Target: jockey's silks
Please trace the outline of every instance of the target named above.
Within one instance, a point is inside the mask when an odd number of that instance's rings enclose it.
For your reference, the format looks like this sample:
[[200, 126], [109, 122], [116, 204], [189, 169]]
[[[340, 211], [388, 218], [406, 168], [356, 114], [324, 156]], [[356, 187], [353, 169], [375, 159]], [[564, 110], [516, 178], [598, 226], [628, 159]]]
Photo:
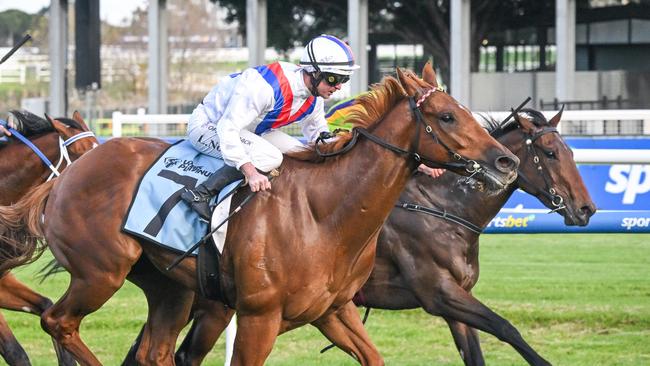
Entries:
[[288, 81], [280, 64], [278, 62], [267, 65], [262, 65], [255, 68], [268, 84], [273, 88], [275, 99], [275, 103], [272, 111], [268, 112], [254, 131], [258, 135], [270, 129], [276, 129], [294, 122], [300, 121], [314, 110], [316, 98], [311, 95], [294, 114], [290, 114], [293, 101], [293, 95]]

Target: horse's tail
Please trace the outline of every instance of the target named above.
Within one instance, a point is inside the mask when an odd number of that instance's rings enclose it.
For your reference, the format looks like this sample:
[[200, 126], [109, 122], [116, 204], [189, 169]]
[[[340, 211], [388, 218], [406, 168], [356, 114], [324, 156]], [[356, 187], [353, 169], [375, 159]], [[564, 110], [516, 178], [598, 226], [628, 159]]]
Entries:
[[34, 188], [18, 202], [10, 206], [0, 206], [0, 273], [25, 264], [33, 262], [41, 256], [47, 246], [42, 240], [43, 232], [40, 223], [40, 218], [54, 183], [53, 179]]

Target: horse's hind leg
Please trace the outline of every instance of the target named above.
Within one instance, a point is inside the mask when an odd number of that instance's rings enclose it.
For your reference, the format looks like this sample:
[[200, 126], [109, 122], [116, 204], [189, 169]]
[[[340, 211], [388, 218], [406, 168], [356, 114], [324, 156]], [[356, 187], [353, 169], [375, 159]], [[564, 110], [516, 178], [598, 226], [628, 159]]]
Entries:
[[183, 342], [176, 353], [175, 359], [177, 366], [195, 366], [200, 365], [202, 361], [214, 346], [219, 337], [228, 325], [234, 314], [234, 310], [226, 308], [222, 303], [205, 299], [197, 296], [194, 307], [193, 323]]
[[195, 293], [168, 280], [158, 284], [159, 290], [154, 294], [148, 293], [147, 298], [149, 309], [149, 315], [143, 331], [141, 345], [136, 354], [137, 365], [174, 365], [173, 357], [176, 341], [181, 330], [187, 324]]
[[3, 316], [0, 313], [0, 354], [7, 364], [10, 365], [24, 366], [31, 365], [28, 357], [21, 345], [18, 342], [11, 331]]
[[438, 292], [433, 301], [434, 307], [433, 309], [424, 308], [429, 312], [433, 314], [439, 315], [446, 319], [452, 319], [466, 324], [471, 327], [487, 332], [495, 336], [502, 341], [507, 343], [517, 350], [526, 361], [532, 365], [550, 365], [550, 363], [543, 358], [536, 352], [529, 345], [514, 326], [480, 302], [469, 293], [452, 281], [445, 281]]
[[[46, 309], [52, 305], [51, 300], [35, 292], [19, 281], [9, 272], [0, 279], [0, 308], [31, 313], [40, 316]], [[52, 339], [59, 363], [59, 365], [75, 365], [71, 355], [67, 352], [53, 339]], [[8, 363], [12, 365], [15, 363]]]
[[484, 366], [485, 364], [479, 341], [478, 332], [473, 328], [469, 327], [465, 324], [449, 319], [445, 319], [447, 322], [458, 350], [466, 366]]
[[57, 340], [67, 350], [73, 355], [78, 362], [84, 365], [102, 365], [81, 339], [79, 333], [79, 325], [85, 316], [99, 309], [123, 284], [126, 273], [112, 272], [111, 276], [106, 276], [104, 272], [96, 269], [86, 277], [80, 278], [72, 274], [68, 289], [62, 298], [44, 312], [41, 317], [41, 324], [44, 330]]
[[168, 364], [173, 364], [173, 352], [177, 337], [181, 330], [189, 321], [190, 307], [194, 298], [194, 292], [178, 285], [160, 272], [145, 256], [141, 256], [137, 263], [133, 266], [127, 278], [144, 292], [148, 305], [148, 319], [121, 365]]
[[378, 351], [370, 339], [361, 321], [358, 311], [351, 301], [334, 312], [311, 323], [316, 327], [331, 341], [339, 348], [356, 358], [359, 363], [363, 365], [383, 365], [384, 362]]

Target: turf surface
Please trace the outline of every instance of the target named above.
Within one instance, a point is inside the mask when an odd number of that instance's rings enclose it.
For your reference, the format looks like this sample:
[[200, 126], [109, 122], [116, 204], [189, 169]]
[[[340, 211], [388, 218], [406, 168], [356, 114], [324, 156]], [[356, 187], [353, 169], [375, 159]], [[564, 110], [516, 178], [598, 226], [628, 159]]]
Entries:
[[[481, 245], [481, 277], [473, 293], [483, 302], [515, 325], [533, 348], [555, 365], [650, 365], [650, 235], [618, 234], [521, 235], [483, 235]], [[371, 312], [367, 328], [373, 340], [389, 365], [462, 365], [445, 322], [420, 310], [404, 311], [376, 311]], [[86, 318], [81, 327], [82, 337], [105, 365], [119, 365], [146, 318], [146, 304], [139, 290], [128, 283], [102, 309]], [[279, 337], [267, 365], [356, 365], [350, 357], [335, 349], [320, 356], [319, 350], [329, 343], [314, 327], [306, 326]], [[25, 348], [34, 365], [57, 365], [49, 337], [40, 329], [39, 319], [32, 315], [3, 311], [16, 336]], [[510, 346], [485, 333], [481, 333], [484, 356], [488, 365], [521, 365], [526, 363]], [[61, 274], [40, 284], [34, 278], [34, 274], [49, 256], [38, 262], [13, 273], [37, 290], [55, 300], [64, 292], [68, 281], [67, 274]], [[222, 338], [206, 360], [205, 365], [223, 364], [224, 344]]]

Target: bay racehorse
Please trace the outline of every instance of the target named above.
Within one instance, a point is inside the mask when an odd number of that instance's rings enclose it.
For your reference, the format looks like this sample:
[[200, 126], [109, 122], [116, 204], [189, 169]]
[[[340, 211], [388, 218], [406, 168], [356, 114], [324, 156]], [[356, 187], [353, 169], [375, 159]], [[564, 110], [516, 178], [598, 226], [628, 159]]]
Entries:
[[[62, 171], [68, 163], [64, 156], [69, 156], [69, 161], [73, 161], [98, 144], [97, 138], [88, 135], [89, 129], [78, 112], [73, 113], [73, 118], [44, 119], [27, 112], [11, 111], [21, 124], [24, 137], [31, 141], [48, 160], [56, 165], [58, 171]], [[0, 205], [5, 206], [16, 202], [32, 188], [46, 181], [53, 173], [31, 148], [16, 138], [10, 138], [0, 144]], [[46, 308], [52, 305], [52, 301], [30, 289], [10, 273], [4, 273], [0, 279], [0, 308], [31, 313], [40, 316]], [[0, 314], [0, 354], [9, 365], [29, 365], [29, 358], [16, 340], [4, 318]], [[55, 342], [55, 347], [61, 365], [73, 365], [75, 361]], [[78, 140], [77, 136], [88, 136]]]
[[596, 208], [588, 193], [573, 159], [572, 152], [555, 128], [560, 120], [561, 112], [549, 121], [540, 113], [532, 110], [526, 110], [516, 117], [516, 122], [506, 126], [490, 125], [491, 134], [518, 156], [521, 162], [517, 181], [506, 190], [495, 195], [472, 187], [455, 174], [445, 174], [436, 180], [418, 174], [410, 181], [380, 233], [375, 266], [370, 277], [355, 298], [356, 303], [367, 307], [396, 310], [422, 308], [430, 314], [443, 317], [448, 324], [461, 357], [466, 365], [485, 365], [476, 329], [486, 332], [511, 345], [531, 365], [545, 365], [549, 363], [530, 347], [513, 325], [490, 309], [471, 294], [471, 290], [479, 279], [479, 233], [495, 216], [514, 191], [519, 188], [536, 197], [546, 206], [562, 215], [566, 225], [587, 225]]
[[[343, 350], [353, 355], [363, 365], [384, 363], [367, 335], [351, 299], [368, 277], [372, 269], [379, 230], [411, 174], [422, 161], [433, 166], [440, 163], [462, 174], [479, 176], [489, 189], [500, 190], [515, 180], [518, 159], [499, 144], [475, 121], [470, 112], [439, 88], [431, 64], [426, 64], [422, 79], [398, 69], [398, 79], [387, 78], [362, 100], [367, 113], [356, 116], [357, 128], [348, 136], [320, 148], [319, 152], [348, 151], [327, 160], [318, 156], [315, 149], [292, 155], [283, 162], [271, 192], [258, 193], [231, 221], [221, 264], [222, 286], [226, 302], [238, 311], [238, 329], [232, 363], [236, 365], [261, 365], [268, 356], [278, 334], [311, 323]], [[42, 315], [42, 326], [84, 365], [101, 364], [79, 337], [79, 325], [83, 317], [101, 307], [121, 286], [134, 265], [142, 256], [176, 282], [185, 286], [173, 295], [187, 300], [163, 304], [168, 316], [166, 321], [177, 323], [173, 334], [155, 334], [160, 338], [167, 336], [172, 347], [181, 328], [186, 322], [197, 285], [195, 259], [188, 257], [170, 271], [163, 271], [176, 257], [175, 253], [121, 232], [120, 228], [140, 177], [169, 144], [151, 139], [124, 138], [110, 140], [87, 154], [55, 181], [38, 187], [16, 205], [0, 212], [0, 228], [18, 220], [25, 223], [28, 230], [5, 230], [0, 245], [14, 250], [13, 256], [4, 261], [14, 266], [27, 262], [44, 249], [33, 236], [43, 236], [56, 259], [71, 274], [71, 283], [63, 297]], [[172, 364], [171, 354], [164, 359], [144, 360], [153, 363]], [[248, 192], [237, 193], [233, 201], [241, 201]], [[143, 343], [152, 335], [145, 331]]]
[[[476, 329], [492, 334], [513, 346], [531, 365], [548, 364], [522, 338], [516, 328], [472, 296], [471, 290], [478, 280], [479, 270], [479, 234], [495, 216], [514, 191], [519, 188], [536, 197], [550, 209], [563, 215], [566, 225], [586, 226], [595, 208], [574, 162], [571, 151], [556, 129], [561, 117], [561, 111], [548, 121], [539, 111], [527, 109], [516, 115], [514, 122], [502, 124], [486, 120], [488, 132], [520, 159], [517, 181], [502, 192], [496, 194], [484, 190], [481, 183], [448, 173], [435, 180], [418, 172], [409, 181], [379, 235], [376, 262], [370, 277], [353, 299], [358, 306], [395, 310], [422, 308], [430, 314], [443, 317], [448, 324], [461, 357], [466, 365], [483, 365], [484, 361]], [[219, 304], [197, 297], [192, 327], [176, 353], [177, 365], [198, 365], [211, 349], [235, 312], [230, 311], [225, 314]]]

